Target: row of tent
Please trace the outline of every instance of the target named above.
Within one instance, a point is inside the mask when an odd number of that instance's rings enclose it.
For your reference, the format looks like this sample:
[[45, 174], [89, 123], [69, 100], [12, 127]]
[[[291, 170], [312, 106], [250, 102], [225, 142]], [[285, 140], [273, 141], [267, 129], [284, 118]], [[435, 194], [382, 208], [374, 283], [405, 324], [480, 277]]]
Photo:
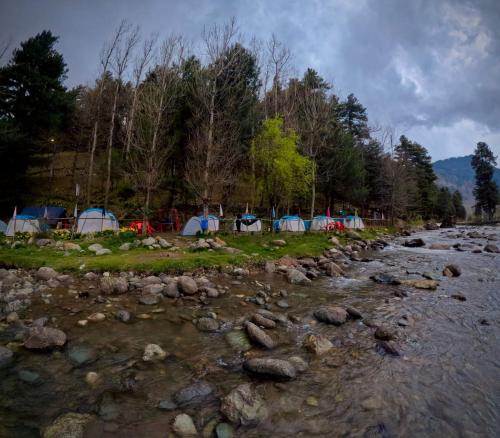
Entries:
[[[55, 225], [59, 220], [65, 216], [65, 210], [60, 211], [50, 210], [59, 208], [55, 207], [39, 208], [37, 207], [25, 209], [19, 214], [9, 220], [8, 224], [0, 220], [0, 231], [6, 235], [12, 237], [17, 232], [23, 232], [34, 233], [46, 230], [49, 225]], [[119, 230], [119, 225], [118, 221], [112, 212], [99, 208], [91, 208], [82, 212], [78, 217], [77, 221], [76, 232], [81, 234], [85, 234], [107, 230]], [[43, 211], [42, 215], [39, 211]]]
[[[284, 216], [280, 219], [273, 221], [273, 230], [278, 231], [290, 232], [321, 231], [325, 231], [330, 223], [335, 222], [341, 222], [345, 228], [358, 229], [362, 229], [365, 227], [362, 219], [358, 216], [348, 216], [338, 219], [327, 216], [317, 216], [309, 221], [305, 221], [298, 216]], [[200, 216], [189, 219], [182, 230], [180, 235], [187, 236], [193, 236], [206, 231], [213, 232], [219, 230], [219, 220], [216, 216], [208, 215], [208, 217]], [[262, 229], [262, 222], [255, 215], [245, 214], [241, 216], [240, 232], [260, 232]], [[237, 224], [235, 219], [232, 227], [234, 232], [237, 230]]]

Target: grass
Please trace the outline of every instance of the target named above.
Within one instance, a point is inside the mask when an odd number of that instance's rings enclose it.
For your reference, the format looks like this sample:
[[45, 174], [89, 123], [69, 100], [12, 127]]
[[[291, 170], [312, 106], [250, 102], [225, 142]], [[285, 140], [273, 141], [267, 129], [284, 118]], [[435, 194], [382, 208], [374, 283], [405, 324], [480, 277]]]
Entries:
[[[0, 246], [0, 267], [33, 268], [49, 266], [59, 271], [83, 272], [88, 271], [120, 271], [177, 272], [188, 271], [203, 268], [218, 268], [230, 265], [239, 266], [260, 264], [268, 260], [274, 260], [286, 255], [294, 257], [303, 256], [316, 256], [332, 246], [329, 242], [329, 236], [322, 233], [309, 233], [301, 235], [284, 234], [274, 235], [267, 234], [259, 235], [219, 235], [229, 246], [242, 250], [241, 254], [227, 254], [216, 251], [193, 251], [188, 249], [189, 244], [196, 239], [188, 238], [176, 238], [176, 246], [181, 246], [180, 250], [172, 252], [162, 249], [151, 250], [139, 247], [124, 252], [117, 248], [125, 241], [117, 236], [92, 240], [75, 240], [84, 250], [91, 244], [97, 242], [112, 250], [112, 255], [96, 256], [88, 251], [83, 252], [72, 251], [66, 256], [62, 250], [51, 248], [41, 248], [31, 245], [25, 245], [13, 249], [6, 245]], [[376, 237], [382, 230], [368, 229], [359, 232], [362, 238], [370, 240]], [[288, 244], [284, 247], [276, 247], [270, 243], [276, 239], [284, 239]], [[337, 235], [343, 244], [348, 240], [344, 235]]]

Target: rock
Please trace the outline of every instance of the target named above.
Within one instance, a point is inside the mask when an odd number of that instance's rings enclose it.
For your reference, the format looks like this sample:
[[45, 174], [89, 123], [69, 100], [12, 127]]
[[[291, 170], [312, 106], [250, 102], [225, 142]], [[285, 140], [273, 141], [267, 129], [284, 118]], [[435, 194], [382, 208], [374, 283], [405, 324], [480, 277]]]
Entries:
[[268, 335], [261, 329], [251, 322], [247, 321], [245, 324], [246, 331], [250, 339], [256, 343], [268, 349], [271, 349], [275, 347], [275, 343], [272, 338]]
[[306, 403], [308, 406], [315, 407], [319, 406], [319, 402], [315, 397], [311, 396], [310, 396], [306, 398]]
[[103, 249], [103, 247], [102, 245], [98, 243], [93, 243], [95, 244], [91, 244], [88, 248], [88, 250], [92, 252], [96, 252], [102, 249]]
[[395, 356], [400, 356], [400, 353], [398, 348], [396, 344], [392, 341], [379, 341], [378, 346], [386, 353]]
[[267, 418], [268, 411], [262, 398], [249, 383], [246, 383], [238, 386], [230, 392], [227, 396], [223, 398], [221, 406], [221, 412], [233, 423], [244, 426], [255, 426]]
[[89, 346], [81, 345], [74, 345], [69, 348], [68, 353], [68, 358], [73, 365], [77, 367], [83, 366], [92, 363], [97, 360], [98, 356], [96, 351]]
[[217, 320], [210, 318], [206, 317], [202, 317], [197, 320], [196, 325], [197, 329], [201, 331], [208, 332], [214, 332], [218, 330], [219, 328], [219, 324]]
[[219, 251], [223, 253], [232, 254], [239, 254], [243, 252], [242, 250], [236, 248], [228, 247], [221, 247]]
[[340, 246], [340, 242], [338, 238], [333, 236], [331, 238], [330, 236], [329, 242], [336, 246]]
[[131, 243], [126, 242], [128, 243], [123, 243], [119, 248], [119, 250], [124, 251], [129, 251], [131, 247]]
[[450, 245], [441, 243], [434, 243], [429, 246], [429, 249], [434, 250], [448, 250], [450, 249]]
[[346, 322], [348, 314], [345, 310], [339, 307], [323, 307], [314, 311], [314, 316], [318, 321], [323, 322], [329, 324], [333, 324], [338, 326]]
[[115, 318], [120, 321], [126, 323], [130, 321], [131, 317], [130, 313], [128, 311], [124, 310], [120, 310], [115, 313]]
[[36, 246], [41, 247], [47, 246], [51, 246], [55, 244], [55, 240], [53, 239], [48, 239], [42, 238], [40, 239], [36, 239], [35, 244]]
[[274, 313], [265, 309], [260, 309], [256, 310], [256, 313], [265, 317], [266, 318], [278, 323], [287, 324], [288, 321], [285, 315], [281, 314]]
[[63, 245], [63, 249], [66, 251], [81, 251], [81, 246], [75, 243], [71, 242], [64, 242]]
[[98, 275], [93, 272], [89, 272], [85, 274], [84, 274], [83, 278], [86, 280], [92, 281], [97, 279], [98, 277]]
[[287, 275], [287, 279], [289, 283], [294, 284], [302, 285], [306, 285], [311, 283], [311, 280], [304, 275], [303, 273], [296, 269], [289, 269]]
[[325, 269], [326, 274], [331, 277], [337, 277], [341, 276], [345, 273], [344, 272], [340, 266], [333, 262], [331, 262], [326, 264]]
[[363, 319], [363, 315], [362, 314], [359, 310], [354, 307], [350, 306], [348, 306], [347, 308], [346, 306], [346, 311], [351, 319]]
[[252, 347], [248, 338], [245, 332], [239, 330], [235, 330], [227, 333], [224, 337], [233, 350], [240, 352], [245, 352], [251, 349]]
[[58, 275], [59, 275], [55, 270], [49, 267], [40, 267], [36, 273], [35, 275], [36, 279], [46, 281], [54, 278]]
[[370, 276], [370, 280], [371, 279], [377, 283], [384, 284], [398, 285], [401, 284], [401, 281], [392, 275], [380, 273], [382, 274], [377, 274]]
[[158, 407], [160, 410], [167, 411], [172, 411], [177, 409], [177, 405], [171, 400], [170, 399], [166, 399], [159, 402]]
[[217, 438], [232, 438], [234, 435], [234, 430], [232, 426], [230, 424], [226, 423], [218, 423], [215, 429], [215, 433]]
[[417, 238], [417, 239], [406, 240], [404, 243], [404, 246], [407, 247], [421, 247], [425, 246], [425, 242], [421, 238]]
[[451, 297], [459, 301], [466, 301], [467, 298], [461, 293], [459, 291], [458, 293], [452, 294]]
[[346, 236], [351, 239], [356, 240], [362, 240], [362, 237], [356, 231], [350, 230], [349, 229], [345, 231]]
[[180, 294], [178, 288], [177, 283], [173, 282], [169, 282], [164, 288], [162, 292], [163, 295], [169, 298], [178, 298]]
[[439, 279], [437, 275], [431, 272], [427, 271], [425, 272], [423, 272], [422, 275], [425, 278], [431, 280], [437, 280]]
[[272, 245], [280, 247], [283, 247], [287, 245], [287, 242], [284, 240], [280, 239], [276, 239], [271, 242]]
[[43, 434], [43, 438], [84, 438], [87, 425], [95, 418], [89, 414], [67, 413], [57, 418], [50, 426], [46, 428]]
[[406, 280], [401, 280], [401, 284], [404, 285], [420, 289], [424, 289], [435, 290], [439, 284], [438, 281], [425, 279], [424, 280], [418, 279], [410, 279]]
[[181, 389], [175, 393], [173, 399], [176, 404], [180, 406], [193, 405], [198, 405], [204, 403], [208, 399], [212, 397], [215, 391], [214, 386], [204, 381], [198, 381]]
[[155, 305], [159, 303], [159, 299], [158, 295], [153, 294], [143, 293], [139, 298], [139, 303], [145, 305]]
[[276, 267], [275, 263], [271, 261], [266, 261], [265, 264], [264, 268], [265, 272], [269, 273], [273, 273], [276, 271]]
[[197, 293], [198, 291], [198, 287], [194, 279], [188, 276], [181, 276], [178, 280], [178, 286], [183, 293], [187, 295], [193, 295]]
[[101, 277], [99, 281], [99, 286], [101, 291], [106, 294], [122, 294], [127, 292], [129, 287], [128, 280], [122, 277], [114, 277], [108, 276], [110, 277]]
[[306, 371], [309, 367], [306, 361], [300, 357], [298, 356], [293, 356], [289, 358], [288, 357], [288, 362], [290, 362], [293, 366], [297, 372], [301, 373]]
[[303, 344], [306, 349], [313, 353], [317, 355], [322, 355], [328, 352], [333, 348], [333, 344], [326, 338], [320, 335], [309, 334], [306, 337]]
[[160, 283], [161, 284], [147, 284], [147, 285], [143, 287], [142, 292], [144, 294], [158, 295], [162, 294], [164, 287], [164, 285]]
[[155, 344], [148, 344], [145, 348], [143, 355], [143, 361], [147, 362], [158, 361], [164, 360], [166, 358], [167, 354], [159, 345]]
[[447, 265], [443, 271], [443, 275], [445, 276], [452, 277], [456, 277], [460, 276], [462, 272], [460, 267], [454, 264], [449, 264], [451, 265]]
[[284, 300], [280, 300], [276, 302], [276, 306], [282, 308], [282, 309], [286, 309], [289, 308], [289, 304]]
[[2, 369], [6, 367], [12, 363], [13, 361], [13, 352], [9, 349], [5, 347], [1, 346], [0, 347], [0, 369]]
[[430, 222], [425, 224], [424, 227], [427, 230], [437, 230], [439, 229], [439, 225], [438, 227], [437, 223]]
[[172, 427], [174, 432], [181, 437], [194, 437], [198, 435], [197, 430], [195, 426], [191, 417], [184, 413], [176, 416]]
[[19, 316], [18, 316], [17, 312], [12, 312], [8, 314], [6, 318], [6, 322], [9, 324], [11, 324], [18, 321], [19, 320]]
[[81, 327], [85, 327], [88, 323], [88, 320], [84, 319], [85, 320], [81, 320], [77, 321], [77, 325]]
[[217, 298], [219, 295], [219, 291], [216, 289], [212, 287], [206, 287], [205, 286], [204, 291], [209, 298]]
[[290, 362], [281, 359], [265, 358], [253, 358], [255, 359], [250, 359], [244, 362], [243, 367], [248, 371], [252, 373], [271, 378], [283, 380], [290, 380], [296, 378], [296, 369]]
[[100, 379], [100, 375], [98, 373], [94, 372], [88, 372], [85, 377], [85, 382], [91, 386], [95, 386], [98, 383]]
[[254, 323], [260, 326], [271, 329], [276, 327], [276, 322], [267, 318], [262, 315], [258, 314], [255, 314], [251, 316]]
[[237, 267], [233, 269], [233, 275], [238, 276], [248, 276], [250, 275], [250, 271], [247, 269], [239, 267]]
[[484, 246], [484, 251], [490, 253], [500, 253], [500, 250], [496, 245], [492, 244], [488, 244]]
[[172, 246], [169, 242], [164, 239], [160, 237], [157, 238], [158, 244], [159, 244], [161, 248], [166, 249], [172, 247]]
[[44, 327], [33, 327], [28, 330], [27, 336], [24, 342], [24, 347], [29, 350], [50, 350], [64, 346], [67, 339], [66, 334], [62, 331], [54, 328]]
[[374, 334], [375, 338], [380, 339], [378, 340], [389, 341], [395, 339], [396, 335], [396, 331], [390, 327], [386, 326], [378, 326]]
[[93, 322], [100, 322], [106, 319], [106, 318], [105, 314], [98, 312], [92, 314], [87, 317], [87, 320]]
[[151, 246], [155, 244], [156, 243], [156, 239], [152, 237], [148, 237], [150, 238], [143, 239], [141, 242], [142, 245], [145, 246]]
[[96, 256], [102, 256], [112, 254], [112, 251], [109, 249], [104, 248], [97, 250], [95, 253]]

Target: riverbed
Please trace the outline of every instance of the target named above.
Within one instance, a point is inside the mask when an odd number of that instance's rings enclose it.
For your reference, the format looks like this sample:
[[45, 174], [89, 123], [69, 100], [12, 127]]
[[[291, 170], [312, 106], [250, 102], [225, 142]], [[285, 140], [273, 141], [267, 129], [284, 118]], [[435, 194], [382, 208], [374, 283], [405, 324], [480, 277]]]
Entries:
[[[36, 354], [18, 345], [21, 322], [1, 326], [0, 344], [17, 347], [13, 365], [0, 371], [0, 437], [38, 437], [56, 418], [69, 412], [92, 416], [85, 428], [85, 437], [169, 437], [175, 417], [181, 413], [190, 415], [199, 434], [214, 436], [216, 424], [228, 423], [220, 408], [221, 400], [237, 386], [249, 382], [264, 402], [268, 414], [253, 426], [233, 424], [223, 431], [236, 437], [341, 436], [358, 437], [433, 436], [497, 437], [500, 426], [500, 254], [483, 252], [484, 245], [500, 241], [499, 227], [482, 227], [417, 232], [410, 237], [397, 237], [384, 250], [363, 252], [361, 260], [351, 263], [344, 276], [334, 278], [322, 276], [307, 285], [291, 285], [278, 273], [253, 272], [242, 276], [211, 274], [208, 279], [226, 292], [204, 304], [194, 299], [165, 299], [153, 305], [139, 304], [136, 297], [128, 293], [96, 301], [97, 290], [90, 288], [88, 296], [75, 293], [75, 286], [57, 288], [37, 299], [19, 315], [26, 322], [48, 316], [48, 325], [59, 328], [69, 336], [65, 349]], [[230, 342], [231, 333], [240, 332], [246, 319], [262, 306], [286, 317], [286, 322], [266, 331], [278, 345], [272, 350]], [[287, 358], [299, 355], [307, 364], [307, 369], [288, 382], [251, 375], [241, 367], [246, 359], [258, 357]], [[312, 314], [322, 305], [357, 308], [363, 319], [351, 319], [339, 326], [321, 323]], [[423, 273], [440, 281], [436, 290], [415, 289], [407, 285], [378, 284], [369, 277], [382, 273], [402, 279], [421, 279]], [[374, 337], [375, 326], [388, 326], [396, 332], [397, 355], [389, 354]], [[310, 333], [328, 338], [334, 346], [327, 354], [315, 355], [303, 347], [304, 340]], [[207, 383], [211, 390], [185, 404], [176, 403], [176, 396], [184, 387]], [[142, 357], [147, 344], [158, 344], [167, 353], [163, 361], [145, 362]], [[204, 316], [217, 319], [219, 327], [215, 332], [200, 331], [193, 322]], [[106, 319], [81, 326], [77, 322], [96, 312], [105, 314]], [[441, 272], [450, 263], [461, 267], [461, 276], [447, 277]], [[123, 309], [135, 317], [128, 323], [119, 322], [113, 315]], [[426, 247], [403, 247], [404, 240], [422, 238]], [[267, 304], [254, 303], [261, 290], [268, 299]], [[429, 249], [431, 243], [449, 245], [450, 249]], [[96, 373], [96, 380], [89, 383], [88, 373]], [[468, 232], [478, 232], [481, 237], [468, 237]]]

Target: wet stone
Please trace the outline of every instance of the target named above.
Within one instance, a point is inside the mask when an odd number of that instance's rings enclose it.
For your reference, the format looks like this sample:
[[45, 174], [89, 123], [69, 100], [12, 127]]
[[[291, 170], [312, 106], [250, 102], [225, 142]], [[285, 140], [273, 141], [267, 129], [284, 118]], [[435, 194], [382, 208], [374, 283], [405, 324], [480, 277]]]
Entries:
[[378, 326], [374, 334], [375, 338], [379, 339], [380, 340], [387, 341], [395, 339], [396, 335], [396, 331], [392, 328], [387, 326]]
[[339, 326], [346, 322], [348, 314], [347, 311], [339, 307], [323, 307], [314, 311], [314, 316], [318, 321]]
[[244, 362], [243, 367], [250, 372], [262, 376], [282, 380], [290, 380], [296, 378], [297, 371], [291, 362], [282, 359], [266, 358], [254, 358]]
[[275, 347], [275, 343], [271, 337], [263, 330], [258, 327], [254, 324], [248, 321], [245, 324], [246, 331], [250, 339], [254, 342], [268, 349], [271, 349]]
[[176, 404], [181, 406], [190, 405], [196, 405], [200, 404], [213, 397], [215, 390], [214, 386], [208, 383], [203, 381], [199, 381], [185, 387], [180, 390], [174, 394], [173, 400]]

